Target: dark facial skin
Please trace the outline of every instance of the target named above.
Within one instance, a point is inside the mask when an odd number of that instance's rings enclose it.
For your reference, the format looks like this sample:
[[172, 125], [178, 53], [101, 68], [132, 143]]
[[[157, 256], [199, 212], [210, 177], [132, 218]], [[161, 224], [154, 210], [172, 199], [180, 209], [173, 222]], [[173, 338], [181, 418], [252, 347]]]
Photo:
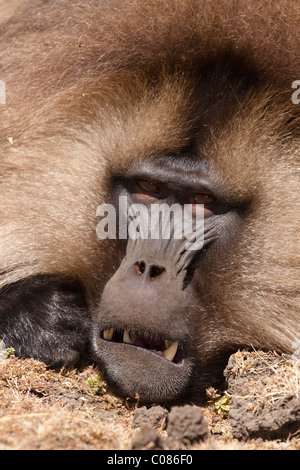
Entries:
[[240, 219], [237, 209], [226, 203], [212, 178], [207, 176], [207, 166], [199, 160], [188, 164], [184, 156], [171, 159], [159, 158], [151, 162], [141, 163], [130, 169], [125, 177], [115, 182], [114, 197], [115, 202], [120, 195], [127, 195], [131, 203], [141, 203], [146, 205], [168, 203], [192, 204], [195, 211], [197, 204], [204, 204], [205, 227], [204, 244], [200, 251], [186, 251], [182, 249], [185, 240], [144, 240], [128, 241], [126, 254], [118, 270], [105, 287], [94, 329], [94, 347], [99, 361], [103, 365], [108, 383], [120, 394], [133, 397], [138, 394], [142, 402], [162, 402], [175, 400], [186, 395], [195, 374], [196, 363], [194, 346], [196, 342], [195, 331], [198, 309], [195, 305], [201, 301], [200, 293], [205, 284], [201, 276], [196, 276], [195, 272], [201, 273], [201, 267], [209, 254], [213, 257], [214, 246], [218, 246], [217, 253], [226, 242], [226, 235], [222, 241], [222, 234], [237, 231]]

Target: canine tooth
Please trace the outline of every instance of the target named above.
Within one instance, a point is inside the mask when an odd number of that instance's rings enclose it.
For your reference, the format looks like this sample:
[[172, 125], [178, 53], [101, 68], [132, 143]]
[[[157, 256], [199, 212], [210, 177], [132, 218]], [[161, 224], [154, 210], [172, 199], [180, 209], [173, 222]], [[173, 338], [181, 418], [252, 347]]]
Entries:
[[130, 332], [130, 337], [133, 344], [134, 344], [134, 343], [138, 337], [138, 335], [136, 333], [132, 332]]
[[123, 337], [123, 342], [129, 344], [133, 344], [133, 342], [130, 337], [129, 332], [128, 330], [124, 330]]
[[110, 341], [112, 339], [113, 335], [115, 329], [114, 328], [110, 328], [103, 331], [103, 337], [105, 340], [109, 340]]
[[166, 346], [168, 346], [168, 347], [162, 354], [164, 358], [172, 362], [176, 354], [178, 347], [178, 342], [174, 342], [166, 341]]

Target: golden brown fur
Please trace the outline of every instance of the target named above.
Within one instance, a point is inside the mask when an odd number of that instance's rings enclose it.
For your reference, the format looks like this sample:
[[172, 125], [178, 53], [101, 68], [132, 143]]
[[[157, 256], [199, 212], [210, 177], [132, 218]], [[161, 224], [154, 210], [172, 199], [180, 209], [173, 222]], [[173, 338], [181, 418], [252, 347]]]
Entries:
[[60, 2], [0, 0], [0, 79], [6, 83], [7, 103], [0, 106], [0, 288], [35, 275], [52, 275], [79, 280], [86, 288], [88, 304], [96, 310], [102, 288], [119, 263], [113, 259], [114, 246], [99, 242], [96, 236], [96, 207], [109, 199], [109, 175], [124, 173], [133, 160], [151, 158], [163, 154], [172, 156], [194, 141], [198, 152], [210, 163], [228, 193], [223, 195], [235, 204], [249, 202], [249, 214], [243, 219], [242, 236], [234, 239], [228, 253], [221, 253], [214, 269], [207, 273], [207, 283], [213, 283], [218, 291], [206, 293], [210, 308], [209, 315], [203, 313], [207, 331], [218, 329], [206, 347], [200, 332], [198, 339], [202, 357], [210, 357], [226, 345], [252, 345], [289, 351], [300, 337], [299, 304], [299, 193], [300, 109], [291, 100], [293, 80], [300, 79], [299, 2], [285, 0], [207, 1], [186, 0], [64, 1]]

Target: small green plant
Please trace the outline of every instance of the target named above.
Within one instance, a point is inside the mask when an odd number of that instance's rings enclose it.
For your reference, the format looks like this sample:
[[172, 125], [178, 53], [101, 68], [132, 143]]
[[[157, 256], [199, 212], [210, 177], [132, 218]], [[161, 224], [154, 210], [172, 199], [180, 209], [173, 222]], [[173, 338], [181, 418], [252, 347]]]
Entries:
[[208, 399], [208, 403], [212, 404], [213, 403], [221, 396], [218, 392], [214, 387], [210, 387], [206, 389], [206, 394]]
[[10, 348], [6, 348], [5, 351], [5, 357], [7, 358], [11, 357], [15, 357], [15, 349], [12, 347], [8, 347]]
[[107, 388], [107, 386], [106, 384], [101, 377], [97, 374], [92, 378], [93, 377], [91, 377], [87, 379], [87, 381], [90, 386], [93, 390], [93, 394], [96, 395], [101, 395], [106, 392]]
[[232, 398], [225, 393], [225, 395], [223, 395], [220, 399], [215, 402], [215, 408], [218, 414], [228, 414], [230, 409], [231, 399]]
[[206, 390], [206, 394], [208, 399], [208, 403], [209, 403], [215, 406], [214, 407], [218, 415], [224, 414], [222, 415], [224, 415], [228, 414], [230, 409], [231, 398], [226, 392], [222, 397], [221, 395], [215, 388], [211, 387], [210, 387]]

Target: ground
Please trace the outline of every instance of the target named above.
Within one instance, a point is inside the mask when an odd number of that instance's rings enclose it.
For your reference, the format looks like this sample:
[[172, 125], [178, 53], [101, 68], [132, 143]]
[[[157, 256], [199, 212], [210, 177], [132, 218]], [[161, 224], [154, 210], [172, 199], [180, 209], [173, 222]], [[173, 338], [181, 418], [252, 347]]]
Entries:
[[139, 403], [117, 398], [108, 391], [96, 368], [91, 366], [81, 371], [76, 370], [55, 372], [47, 369], [43, 363], [31, 359], [23, 360], [14, 357], [0, 358], [0, 450], [23, 449], [60, 450], [87, 449], [127, 450], [138, 449], [281, 449], [300, 450], [300, 364], [298, 358], [286, 358], [273, 353], [239, 351], [231, 357], [225, 373], [228, 383], [228, 389], [226, 393], [210, 388], [203, 406], [188, 405], [166, 409], [154, 405], [150, 408], [142, 407]]

